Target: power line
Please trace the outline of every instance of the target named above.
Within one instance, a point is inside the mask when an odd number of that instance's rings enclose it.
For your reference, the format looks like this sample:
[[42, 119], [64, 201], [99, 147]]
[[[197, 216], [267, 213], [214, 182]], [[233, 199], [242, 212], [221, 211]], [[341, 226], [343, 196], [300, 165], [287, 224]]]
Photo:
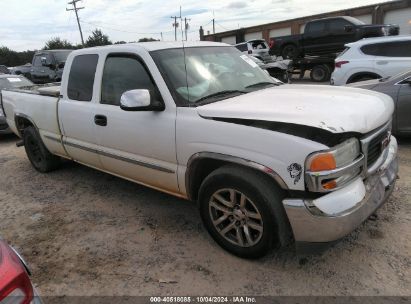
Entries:
[[67, 3], [68, 5], [72, 5], [74, 7], [71, 9], [66, 8], [66, 11], [75, 11], [77, 21], [81, 38], [82, 43], [83, 47], [85, 45], [84, 42], [83, 35], [81, 27], [80, 22], [78, 15], [78, 10], [84, 9], [84, 7], [78, 7], [77, 8], [76, 3], [82, 0], [72, 0], [72, 1]]

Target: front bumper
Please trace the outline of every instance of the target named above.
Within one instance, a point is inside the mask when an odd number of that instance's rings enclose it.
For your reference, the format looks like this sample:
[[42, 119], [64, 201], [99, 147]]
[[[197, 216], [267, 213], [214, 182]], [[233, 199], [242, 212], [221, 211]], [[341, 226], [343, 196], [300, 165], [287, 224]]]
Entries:
[[[350, 233], [378, 209], [389, 197], [393, 190], [398, 171], [397, 150], [397, 142], [393, 136], [391, 142], [388, 148], [388, 155], [385, 161], [375, 173], [363, 181], [360, 177], [345, 187], [332, 193], [323, 196], [317, 200], [297, 199], [287, 199], [283, 200], [283, 204], [293, 231], [295, 241], [299, 242], [322, 243], [335, 241]], [[333, 205], [331, 204], [339, 205], [337, 213], [325, 212], [316, 206]], [[352, 206], [346, 210], [341, 210], [341, 204]]]

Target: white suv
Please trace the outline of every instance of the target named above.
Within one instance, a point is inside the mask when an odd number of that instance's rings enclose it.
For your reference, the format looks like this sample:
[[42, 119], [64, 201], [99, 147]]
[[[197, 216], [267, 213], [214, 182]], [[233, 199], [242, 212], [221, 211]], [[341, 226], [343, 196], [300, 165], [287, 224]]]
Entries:
[[346, 45], [347, 48], [335, 59], [335, 69], [331, 77], [331, 85], [343, 85], [354, 82], [385, 77], [392, 76], [404, 71], [411, 69], [411, 36], [398, 36], [396, 37], [388, 37], [368, 38], [352, 43]]

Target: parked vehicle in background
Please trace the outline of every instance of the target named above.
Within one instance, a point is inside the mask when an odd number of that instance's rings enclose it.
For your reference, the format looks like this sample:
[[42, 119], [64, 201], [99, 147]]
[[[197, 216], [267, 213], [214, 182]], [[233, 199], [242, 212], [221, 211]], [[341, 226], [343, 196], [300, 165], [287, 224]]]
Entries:
[[355, 18], [347, 16], [324, 18], [311, 21], [306, 24], [303, 34], [275, 37], [270, 38], [270, 54], [280, 56], [284, 58], [295, 58], [302, 57], [306, 55], [322, 55], [341, 52], [344, 48], [345, 44], [359, 40], [363, 38], [395, 35], [399, 35], [399, 26], [390, 24], [378, 25], [368, 25]]
[[352, 87], [372, 90], [386, 94], [392, 97], [394, 101], [395, 107], [393, 118], [392, 132], [397, 135], [403, 135], [407, 136], [411, 135], [411, 70], [407, 71], [409, 72], [401, 73], [395, 76], [349, 84], [348, 86]]
[[269, 53], [269, 47], [266, 41], [262, 39], [258, 39], [256, 40], [252, 40], [234, 45], [237, 49], [244, 53], [255, 57], [259, 59], [265, 63], [271, 62], [273, 60], [270, 54]]
[[0, 74], [10, 74], [10, 72], [8, 68], [4, 65], [0, 65]]
[[20, 304], [41, 304], [42, 302], [37, 292], [30, 279], [30, 271], [22, 257], [10, 246], [6, 242], [0, 238], [0, 303], [9, 304], [19, 303]]
[[30, 78], [31, 77], [30, 73], [32, 66], [32, 64], [30, 63], [26, 63], [25, 65], [13, 67], [11, 69], [11, 74], [18, 75], [22, 75], [26, 77], [26, 78]]
[[399, 36], [395, 37], [384, 37], [363, 39], [354, 43], [347, 44], [345, 51], [340, 54], [335, 60], [335, 68], [331, 78], [331, 85], [343, 85], [355, 82], [392, 76], [411, 69], [411, 36]]
[[28, 158], [36, 170], [45, 173], [57, 168], [62, 157], [198, 203], [203, 223], [215, 241], [227, 250], [241, 257], [254, 258], [264, 255], [273, 248], [296, 241], [297, 246], [311, 244], [323, 246], [348, 234], [376, 211], [393, 191], [398, 169], [396, 140], [390, 133], [393, 102], [388, 95], [365, 90], [319, 86], [281, 84], [265, 73], [248, 57], [229, 45], [211, 42], [148, 42], [140, 44], [120, 45], [78, 50], [69, 55], [60, 88], [35, 88], [26, 92], [3, 90], [3, 105], [10, 128], [22, 138]]
[[68, 55], [73, 51], [71, 50], [44, 50], [35, 53], [34, 55], [32, 64], [30, 72], [30, 79], [35, 83], [41, 83], [60, 82], [64, 68], [65, 63]]
[[288, 83], [289, 81], [290, 76], [289, 75], [292, 71], [292, 60], [282, 60], [284, 59], [273, 61], [274, 62], [265, 63], [259, 59], [255, 57], [250, 55], [249, 57], [261, 68], [269, 73], [269, 75], [279, 80], [284, 83]]
[[[1, 98], [1, 90], [4, 89], [16, 89], [29, 87], [34, 85], [34, 84], [23, 76], [19, 75], [2, 74], [4, 75], [0, 75], [0, 100]], [[0, 107], [0, 135], [11, 134], [13, 133], [8, 126], [8, 125], [5, 118], [3, 109]]]

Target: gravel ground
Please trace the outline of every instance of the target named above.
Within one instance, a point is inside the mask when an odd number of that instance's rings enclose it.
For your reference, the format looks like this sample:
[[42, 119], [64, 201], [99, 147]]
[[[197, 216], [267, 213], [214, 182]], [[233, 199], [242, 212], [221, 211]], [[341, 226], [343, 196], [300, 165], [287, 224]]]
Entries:
[[33, 281], [43, 296], [64, 295], [319, 295], [411, 295], [411, 140], [400, 142], [400, 177], [392, 197], [386, 205], [379, 210], [377, 218], [368, 221], [335, 246], [319, 256], [304, 258], [296, 256], [292, 249], [287, 249], [256, 261], [243, 260], [226, 253], [215, 244], [203, 228], [195, 205], [190, 203], [68, 161], [60, 170], [47, 174], [36, 173], [25, 156], [24, 148], [15, 148], [16, 137], [0, 137], [0, 234], [21, 252], [33, 270]]

